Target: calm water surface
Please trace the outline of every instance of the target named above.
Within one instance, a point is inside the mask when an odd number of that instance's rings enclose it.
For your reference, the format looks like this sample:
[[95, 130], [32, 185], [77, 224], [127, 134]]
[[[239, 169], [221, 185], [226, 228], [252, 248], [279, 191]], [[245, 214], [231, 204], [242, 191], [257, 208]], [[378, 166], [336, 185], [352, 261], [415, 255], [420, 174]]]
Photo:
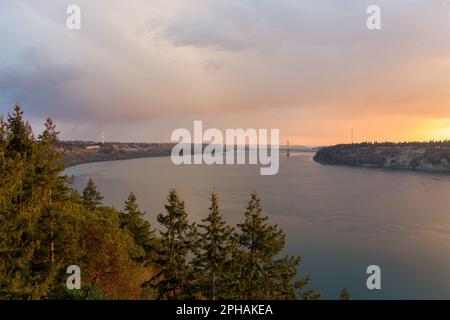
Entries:
[[[198, 165], [174, 166], [169, 157], [139, 159], [86, 164], [66, 169], [66, 173], [75, 176], [75, 187], [81, 190], [91, 176], [105, 197], [105, 203], [122, 210], [124, 200], [130, 191], [135, 192], [150, 221], [157, 227], [156, 215], [161, 212], [169, 189], [175, 186], [186, 203], [186, 207], [193, 222], [207, 216], [210, 192], [215, 191], [219, 194], [222, 212], [230, 223], [241, 223], [249, 193], [255, 190], [261, 196], [264, 213], [285, 230], [287, 237], [286, 254], [302, 255], [301, 275], [311, 274], [313, 278], [312, 287], [322, 292], [326, 299], [335, 299], [343, 287], [348, 288], [353, 298], [373, 299], [450, 298], [450, 176], [444, 175], [331, 166], [325, 166], [315, 163], [312, 159], [313, 154], [298, 152], [280, 160], [280, 172], [274, 176], [259, 176], [259, 166], [218, 165], [214, 166]], [[372, 264], [380, 265], [382, 274], [382, 290], [369, 291], [366, 287], [366, 267]]]

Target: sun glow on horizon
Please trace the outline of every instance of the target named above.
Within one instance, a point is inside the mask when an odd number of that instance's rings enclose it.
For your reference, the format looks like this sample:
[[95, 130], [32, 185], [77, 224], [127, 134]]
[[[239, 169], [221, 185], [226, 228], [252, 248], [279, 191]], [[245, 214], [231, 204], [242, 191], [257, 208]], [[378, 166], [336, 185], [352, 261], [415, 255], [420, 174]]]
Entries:
[[437, 129], [432, 131], [430, 137], [431, 135], [431, 139], [436, 140], [450, 140], [450, 125], [449, 127]]

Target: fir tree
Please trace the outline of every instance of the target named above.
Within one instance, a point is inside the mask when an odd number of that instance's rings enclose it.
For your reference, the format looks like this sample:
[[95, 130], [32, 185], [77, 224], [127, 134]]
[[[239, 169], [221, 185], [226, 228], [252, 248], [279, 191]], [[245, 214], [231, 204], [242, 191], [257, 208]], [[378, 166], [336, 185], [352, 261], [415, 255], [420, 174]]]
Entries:
[[184, 203], [173, 188], [170, 192], [165, 206], [166, 214], [158, 214], [158, 222], [166, 229], [161, 232], [161, 242], [160, 257], [156, 262], [159, 268], [158, 273], [143, 285], [152, 285], [158, 291], [158, 299], [181, 299], [191, 297], [192, 293], [191, 284], [193, 280], [193, 274], [187, 262], [188, 254], [192, 251], [195, 244], [197, 231], [194, 224], [189, 224]]
[[235, 246], [232, 238], [233, 232], [233, 228], [227, 225], [221, 216], [219, 210], [218, 198], [216, 193], [212, 193], [210, 199], [211, 203], [210, 212], [207, 218], [202, 219], [203, 224], [198, 225], [203, 231], [200, 236], [198, 255], [194, 261], [200, 280], [200, 287], [204, 298], [214, 300], [226, 297], [229, 283], [227, 275], [227, 265], [229, 265], [232, 251]]
[[29, 124], [23, 118], [23, 113], [20, 106], [16, 105], [14, 113], [8, 115], [7, 123], [2, 122], [2, 151], [0, 155], [0, 175], [2, 179], [0, 186], [0, 257], [2, 262], [0, 268], [0, 285], [1, 295], [9, 298], [13, 297], [36, 298], [45, 290], [45, 286], [33, 274], [31, 261], [38, 247], [39, 243], [35, 236], [34, 231], [42, 209], [42, 204], [39, 191], [34, 188], [32, 182], [34, 175], [33, 148], [34, 140]]
[[38, 138], [38, 145], [39, 151], [37, 156], [38, 160], [36, 164], [36, 173], [39, 177], [39, 181], [35, 182], [41, 185], [49, 185], [51, 188], [51, 194], [47, 195], [54, 200], [62, 200], [67, 199], [68, 185], [71, 181], [67, 176], [60, 175], [64, 171], [63, 154], [58, 148], [59, 140], [58, 136], [59, 134], [53, 121], [49, 118], [44, 125], [45, 129]]
[[341, 292], [339, 298], [340, 296], [340, 300], [350, 300], [351, 298], [351, 296], [349, 292], [346, 288], [343, 288]]
[[25, 159], [29, 158], [32, 154], [32, 146], [34, 139], [31, 128], [28, 122], [25, 121], [23, 117], [23, 112], [20, 106], [17, 103], [14, 108], [14, 113], [8, 115], [8, 132], [5, 151], [8, 157], [12, 158], [16, 157], [20, 157]]
[[256, 194], [252, 192], [251, 198], [246, 209], [245, 216], [245, 222], [238, 225], [241, 230], [239, 238], [239, 243], [244, 249], [247, 256], [247, 260], [244, 266], [243, 272], [245, 276], [242, 280], [241, 287], [246, 291], [241, 298], [250, 299], [262, 298], [263, 292], [268, 289], [268, 277], [267, 270], [271, 263], [273, 257], [283, 249], [285, 240], [284, 233], [275, 226], [266, 223], [268, 218], [262, 216], [261, 211], [260, 201]]
[[102, 204], [103, 197], [97, 189], [97, 187], [94, 182], [90, 177], [88, 181], [88, 182], [84, 190], [83, 189], [82, 199], [84, 204], [87, 208], [91, 210], [95, 210], [99, 208]]
[[137, 245], [143, 249], [145, 253], [145, 257], [141, 258], [148, 258], [150, 251], [154, 246], [154, 231], [151, 230], [151, 226], [149, 222], [144, 218], [146, 212], [140, 211], [135, 194], [132, 191], [125, 202], [125, 206], [124, 211], [121, 215], [121, 226], [129, 231], [134, 240]]
[[[237, 275], [238, 275], [237, 282], [239, 289], [237, 298], [242, 299], [297, 299], [297, 291], [304, 288], [308, 281], [307, 277], [296, 282], [295, 279], [300, 261], [300, 257], [285, 257], [278, 259], [274, 259], [283, 250], [285, 243], [285, 233], [275, 225], [267, 224], [267, 217], [263, 217], [259, 198], [257, 197], [256, 193], [252, 193], [245, 214], [245, 219], [244, 223], [238, 225], [241, 231], [238, 237], [241, 251], [237, 253], [239, 263]], [[308, 296], [312, 296], [313, 290]]]
[[56, 263], [61, 262], [64, 258], [61, 251], [63, 243], [58, 243], [58, 236], [61, 234], [58, 229], [61, 224], [61, 209], [68, 200], [68, 184], [70, 180], [68, 177], [61, 174], [64, 169], [62, 158], [63, 154], [58, 149], [58, 132], [55, 125], [51, 119], [46, 119], [45, 128], [34, 145], [33, 165], [34, 169], [33, 177], [31, 181], [35, 193], [38, 193], [41, 200], [42, 207], [39, 219], [37, 223], [35, 232], [36, 238], [39, 242], [39, 247], [33, 258], [33, 267], [40, 278], [51, 286], [57, 285], [55, 277], [55, 272], [58, 267]]
[[29, 299], [36, 295], [31, 268], [31, 261], [38, 243], [32, 238], [32, 230], [35, 223], [33, 213], [27, 206], [22, 203], [23, 186], [22, 182], [24, 178], [23, 161], [15, 161], [5, 158], [3, 154], [0, 154], [0, 171], [2, 178], [0, 185], [0, 299]]
[[321, 298], [321, 294], [314, 290], [315, 289], [309, 288], [308, 288], [301, 294], [301, 298], [304, 300], [318, 300]]

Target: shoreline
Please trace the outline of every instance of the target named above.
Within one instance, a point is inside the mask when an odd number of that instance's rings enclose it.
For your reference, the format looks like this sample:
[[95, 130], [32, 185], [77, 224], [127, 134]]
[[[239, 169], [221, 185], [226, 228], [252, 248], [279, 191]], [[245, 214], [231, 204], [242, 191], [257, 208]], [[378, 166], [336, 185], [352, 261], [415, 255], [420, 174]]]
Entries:
[[394, 144], [374, 144], [364, 143], [362, 144], [340, 145], [322, 148], [316, 153], [313, 159], [316, 162], [323, 165], [333, 165], [350, 167], [369, 168], [374, 168], [388, 170], [416, 172], [431, 174], [437, 174], [450, 175], [450, 147], [445, 143], [413, 143], [404, 145]]
[[80, 159], [70, 159], [70, 157], [65, 157], [64, 162], [65, 160], [65, 169], [73, 167], [84, 164], [93, 163], [98, 163], [102, 162], [115, 161], [130, 160], [135, 159], [148, 158], [165, 157], [170, 156], [170, 153], [160, 152], [162, 153], [154, 153], [143, 155], [132, 155], [120, 156], [109, 158], [100, 157], [102, 158]]

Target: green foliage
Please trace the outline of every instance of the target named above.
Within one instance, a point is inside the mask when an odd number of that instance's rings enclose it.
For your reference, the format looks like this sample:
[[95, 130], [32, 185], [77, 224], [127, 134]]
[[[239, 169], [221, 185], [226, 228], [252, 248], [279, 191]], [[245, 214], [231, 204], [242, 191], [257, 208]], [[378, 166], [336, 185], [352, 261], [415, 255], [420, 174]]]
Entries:
[[343, 288], [341, 292], [339, 298], [340, 296], [340, 300], [350, 300], [351, 298], [351, 296], [349, 292], [346, 288]]
[[233, 237], [233, 228], [227, 225], [221, 216], [219, 210], [218, 198], [216, 193], [211, 193], [211, 204], [209, 216], [201, 221], [204, 223], [199, 225], [200, 230], [201, 228], [199, 247], [197, 252], [197, 256], [193, 262], [197, 272], [198, 282], [199, 288], [204, 298], [214, 300], [227, 297], [227, 293], [229, 290], [229, 268], [231, 264], [232, 252], [236, 247]]
[[26, 159], [31, 157], [32, 153], [32, 148], [34, 139], [31, 128], [28, 122], [23, 119], [23, 112], [20, 106], [16, 104], [14, 109], [14, 113], [8, 115], [6, 135], [6, 139], [5, 154], [10, 158], [19, 158]]
[[98, 191], [97, 187], [92, 179], [93, 178], [89, 178], [88, 182], [84, 190], [83, 191], [82, 196], [83, 202], [86, 207], [91, 210], [95, 210], [99, 208], [102, 204], [103, 197], [99, 191]]
[[166, 214], [158, 214], [158, 222], [163, 226], [165, 230], [160, 231], [161, 237], [161, 245], [159, 253], [159, 257], [156, 261], [159, 269], [155, 276], [143, 285], [149, 285], [155, 288], [158, 293], [158, 299], [180, 299], [192, 297], [192, 289], [193, 273], [188, 263], [188, 254], [195, 251], [195, 246], [197, 238], [197, 231], [194, 224], [189, 224], [184, 202], [179, 197], [175, 190], [171, 189], [165, 206]]
[[47, 280], [42, 273], [34, 273], [32, 260], [39, 247], [39, 242], [35, 235], [34, 227], [39, 219], [43, 204], [40, 197], [43, 192], [42, 188], [34, 188], [32, 181], [38, 177], [34, 174], [35, 157], [33, 153], [34, 141], [29, 124], [24, 121], [20, 107], [16, 105], [14, 114], [8, 115], [8, 123], [2, 122], [2, 149], [0, 153], [0, 171], [2, 179], [0, 186], [0, 258], [0, 296], [7, 298], [38, 298], [45, 291], [44, 287]]
[[49, 295], [49, 299], [54, 300], [105, 300], [106, 298], [102, 292], [97, 288], [93, 286], [89, 285], [85, 285], [79, 290], [69, 290], [65, 284], [62, 284], [61, 286], [51, 291]]
[[[239, 299], [297, 299], [297, 291], [302, 290], [309, 283], [309, 278], [304, 278], [297, 282], [294, 281], [300, 262], [300, 258], [286, 256], [282, 258], [275, 258], [280, 254], [284, 247], [285, 243], [285, 233], [276, 226], [267, 223], [268, 217], [262, 216], [260, 200], [255, 193], [252, 193], [245, 214], [245, 219], [244, 223], [238, 225], [240, 232], [237, 236], [240, 245], [239, 250], [236, 254], [236, 282], [234, 296]], [[307, 296], [302, 295], [303, 299]], [[312, 295], [311, 291], [308, 297]]]
[[23, 113], [20, 107], [16, 106], [13, 114], [8, 115], [7, 122], [0, 118], [0, 230], [0, 299], [46, 299], [67, 279], [66, 268], [72, 264], [80, 265], [83, 271], [83, 280], [85, 284], [93, 283], [94, 287], [109, 297], [141, 297], [141, 290], [139, 286], [142, 280], [130, 275], [130, 272], [140, 273], [147, 271], [133, 261], [130, 256], [143, 254], [128, 232], [120, 228], [119, 214], [113, 208], [101, 208], [101, 197], [93, 183], [89, 184], [83, 198], [69, 186], [70, 179], [62, 174], [63, 169], [62, 154], [58, 147], [58, 133], [52, 121], [47, 119], [43, 132], [35, 139], [30, 126], [23, 118]]
[[130, 193], [127, 200], [125, 201], [125, 205], [124, 212], [122, 212], [120, 216], [121, 220], [121, 226], [129, 231], [135, 242], [144, 252], [145, 254], [138, 257], [133, 257], [136, 259], [142, 261], [150, 257], [151, 252], [154, 248], [154, 232], [151, 228], [150, 223], [144, 218], [145, 212], [141, 211], [138, 206], [137, 199], [134, 193]]

